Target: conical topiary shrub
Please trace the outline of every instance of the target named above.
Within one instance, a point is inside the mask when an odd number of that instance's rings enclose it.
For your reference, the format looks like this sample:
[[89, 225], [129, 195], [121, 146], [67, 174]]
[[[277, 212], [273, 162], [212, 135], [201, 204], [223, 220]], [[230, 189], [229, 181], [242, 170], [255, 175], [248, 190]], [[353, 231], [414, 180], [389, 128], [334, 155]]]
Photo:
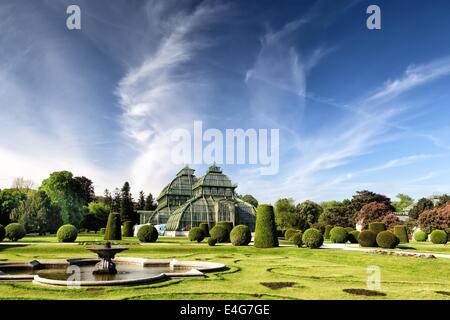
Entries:
[[123, 237], [133, 237], [134, 233], [134, 222], [128, 220], [124, 222], [123, 227], [122, 233]]
[[258, 206], [257, 210], [256, 219], [256, 223], [254, 245], [255, 247], [262, 248], [278, 247], [279, 245], [277, 236], [276, 231], [275, 219], [273, 206], [264, 204]]
[[118, 213], [110, 213], [108, 219], [107, 225], [104, 237], [104, 240], [120, 240], [122, 239], [121, 232], [121, 221], [120, 214]]

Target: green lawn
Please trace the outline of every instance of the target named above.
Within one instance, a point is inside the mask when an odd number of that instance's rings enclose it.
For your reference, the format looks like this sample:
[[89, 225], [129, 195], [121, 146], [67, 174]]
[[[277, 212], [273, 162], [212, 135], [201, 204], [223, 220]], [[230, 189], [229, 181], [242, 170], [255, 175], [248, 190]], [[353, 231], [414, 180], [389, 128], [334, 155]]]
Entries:
[[[0, 298], [5, 299], [450, 299], [450, 259], [430, 259], [379, 255], [370, 253], [329, 249], [310, 250], [305, 248], [285, 247], [269, 249], [259, 249], [252, 247], [234, 247], [230, 245], [219, 245], [211, 248], [206, 244], [189, 243], [186, 239], [175, 238], [160, 238], [156, 244], [141, 245], [133, 237], [120, 241], [129, 246], [129, 250], [118, 255], [151, 258], [175, 258], [179, 260], [207, 260], [225, 263], [229, 267], [227, 271], [209, 274], [203, 279], [175, 279], [157, 284], [131, 287], [76, 289], [49, 287], [23, 282], [0, 283]], [[56, 240], [52, 237], [29, 237], [21, 241], [48, 242], [18, 247], [13, 247], [0, 243], [0, 261], [27, 261], [35, 259], [93, 257], [93, 254], [84, 249], [85, 245], [77, 244], [51, 244]], [[351, 295], [342, 289], [366, 289], [367, 274], [367, 266], [375, 265], [381, 267], [381, 292], [386, 293], [385, 297], [370, 297]], [[408, 250], [449, 253], [449, 246], [410, 243]], [[293, 286], [279, 289], [270, 289], [260, 283], [290, 282]], [[81, 235], [77, 240], [84, 242], [91, 241], [102, 241], [101, 236], [92, 235]]]

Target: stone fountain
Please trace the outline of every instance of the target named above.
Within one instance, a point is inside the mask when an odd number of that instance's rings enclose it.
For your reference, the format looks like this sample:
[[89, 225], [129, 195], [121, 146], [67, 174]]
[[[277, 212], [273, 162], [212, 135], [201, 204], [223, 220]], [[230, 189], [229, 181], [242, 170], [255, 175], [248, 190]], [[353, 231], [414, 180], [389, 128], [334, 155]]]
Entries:
[[129, 248], [119, 247], [111, 247], [111, 242], [106, 242], [104, 247], [90, 248], [86, 248], [89, 250], [96, 253], [101, 260], [101, 261], [96, 264], [94, 269], [93, 274], [100, 274], [98, 275], [107, 274], [117, 274], [116, 264], [112, 261], [117, 253], [127, 250]]

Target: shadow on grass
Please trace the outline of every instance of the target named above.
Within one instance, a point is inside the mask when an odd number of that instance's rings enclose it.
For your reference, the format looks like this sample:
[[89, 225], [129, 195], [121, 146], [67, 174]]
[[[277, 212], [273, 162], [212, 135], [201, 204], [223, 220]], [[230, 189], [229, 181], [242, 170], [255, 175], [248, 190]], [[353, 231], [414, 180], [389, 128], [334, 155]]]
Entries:
[[372, 290], [362, 289], [343, 289], [344, 292], [354, 295], [363, 296], [386, 296], [386, 294], [382, 292]]

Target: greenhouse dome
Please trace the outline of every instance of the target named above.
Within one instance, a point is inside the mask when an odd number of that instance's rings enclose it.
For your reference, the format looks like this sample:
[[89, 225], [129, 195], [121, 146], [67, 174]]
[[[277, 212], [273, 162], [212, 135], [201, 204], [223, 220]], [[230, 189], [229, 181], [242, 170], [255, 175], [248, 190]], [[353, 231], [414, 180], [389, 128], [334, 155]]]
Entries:
[[194, 174], [194, 170], [188, 167], [183, 168], [177, 175], [175, 179], [164, 188], [157, 199], [158, 203], [157, 209], [153, 212], [141, 212], [141, 223], [166, 224], [166, 230], [171, 231], [187, 231], [201, 223], [205, 222], [209, 224], [210, 228], [215, 225], [218, 221], [232, 221], [234, 225], [243, 224], [247, 225], [253, 231], [255, 226], [256, 214], [255, 208], [250, 204], [240, 199], [235, 192], [237, 185], [233, 184], [229, 178], [223, 173], [220, 167], [212, 164], [204, 176], [197, 179]]

